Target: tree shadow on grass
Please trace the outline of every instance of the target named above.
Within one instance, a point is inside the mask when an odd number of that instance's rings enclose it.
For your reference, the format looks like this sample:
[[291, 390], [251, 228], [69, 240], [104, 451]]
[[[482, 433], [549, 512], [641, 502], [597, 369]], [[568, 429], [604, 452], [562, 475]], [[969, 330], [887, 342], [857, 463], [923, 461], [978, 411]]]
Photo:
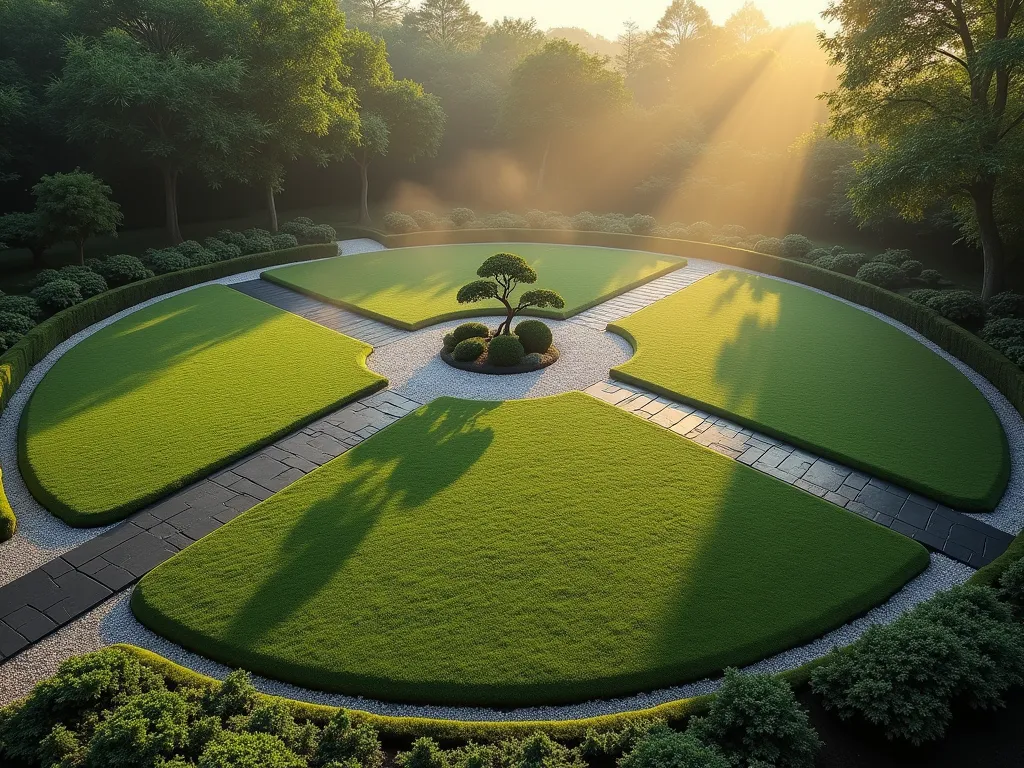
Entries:
[[[402, 419], [267, 502], [264, 508], [276, 515], [293, 517], [270, 570], [250, 576], [263, 582], [233, 617], [224, 639], [232, 648], [247, 649], [314, 599], [359, 548], [387, 505], [401, 504], [409, 513], [467, 473], [495, 439], [492, 428], [477, 426], [477, 419], [501, 404], [441, 398]], [[314, 501], [306, 509], [294, 507], [306, 503], [310, 484], [319, 488]]]

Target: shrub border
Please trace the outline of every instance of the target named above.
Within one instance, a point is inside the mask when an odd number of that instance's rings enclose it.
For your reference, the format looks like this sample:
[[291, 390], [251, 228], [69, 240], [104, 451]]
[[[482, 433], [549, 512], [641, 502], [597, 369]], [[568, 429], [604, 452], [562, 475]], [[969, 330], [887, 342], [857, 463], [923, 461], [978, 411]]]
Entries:
[[[318, 300], [406, 331], [414, 331], [451, 320], [506, 315], [503, 308], [478, 307], [442, 313], [414, 323], [404, 322], [389, 316], [346, 301], [330, 297], [316, 291], [293, 284], [269, 272], [262, 275], [262, 279]], [[563, 312], [542, 309], [530, 308], [519, 314], [554, 320], [564, 321], [623, 294], [685, 267], [688, 263], [683, 256], [679, 262], [651, 273], [642, 279], [633, 281], [583, 304]], [[406, 245], [399, 240], [420, 235], [439, 235], [492, 232], [492, 230], [465, 230], [454, 232], [430, 232], [411, 235], [390, 236], [374, 233], [377, 239], [385, 241], [389, 248], [420, 247], [430, 247], [448, 244], [477, 244], [488, 241], [478, 238]], [[491, 242], [547, 243], [550, 241], [533, 239], [516, 240], [510, 239], [489, 240]], [[661, 255], [677, 257], [677, 254], [657, 252]], [[538, 230], [511, 230], [511, 232], [533, 232]], [[493, 230], [495, 232], [510, 232], [509, 230]], [[553, 242], [551, 244], [573, 244]]]

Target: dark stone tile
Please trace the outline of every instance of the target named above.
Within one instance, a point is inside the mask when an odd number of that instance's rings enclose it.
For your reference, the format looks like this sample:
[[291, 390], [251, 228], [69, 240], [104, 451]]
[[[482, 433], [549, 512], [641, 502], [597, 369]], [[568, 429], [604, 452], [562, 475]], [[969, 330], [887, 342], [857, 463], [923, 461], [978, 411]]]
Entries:
[[189, 538], [196, 541], [221, 527], [222, 522], [214, 517], [197, 523], [181, 532]]
[[940, 504], [935, 507], [933, 514], [935, 516], [950, 520], [952, 522], [958, 522], [964, 517], [959, 513], [954, 511], [948, 507]]
[[166, 543], [175, 547], [180, 550], [185, 548], [194, 541], [180, 533], [165, 538]]
[[874, 520], [878, 513], [874, 510], [856, 501], [851, 501], [846, 508], [851, 511], [856, 513], [870, 520]]
[[832, 492], [837, 492], [842, 486], [845, 480], [850, 474], [848, 470], [844, 470], [822, 460], [817, 460], [801, 479]]
[[953, 542], [959, 544], [979, 553], [984, 552], [985, 538], [985, 534], [959, 523], [952, 526], [949, 535], [949, 539]]
[[274, 492], [279, 491], [305, 476], [306, 473], [294, 468], [288, 468], [286, 471], [267, 481], [261, 484], [266, 488]]
[[875, 522], [882, 525], [886, 527], [891, 527], [895, 519], [891, 516], [882, 513], [878, 513], [875, 518]]
[[932, 515], [926, 527], [927, 531], [943, 538], [947, 538], [953, 523], [947, 519], [936, 515]]
[[159, 538], [164, 539], [179, 532], [178, 529], [168, 523], [164, 522], [148, 530], [149, 534]]
[[121, 590], [133, 582], [135, 578], [131, 573], [115, 565], [108, 565], [95, 574], [94, 578], [108, 588], [116, 592]]
[[61, 599], [60, 589], [55, 582], [42, 569], [36, 569], [0, 588], [0, 619], [26, 605], [31, 605], [39, 610], [43, 610], [56, 603]]
[[29, 645], [29, 641], [4, 623], [0, 622], [0, 657], [5, 658], [12, 656]]
[[936, 509], [937, 503], [933, 500], [915, 493], [910, 493], [908, 499], [915, 503], [932, 510]]
[[220, 505], [216, 507], [206, 508], [189, 508], [168, 519], [166, 523], [179, 531], [184, 530], [203, 521], [210, 519], [219, 509]]
[[994, 559], [1004, 553], [1008, 547], [1010, 542], [1003, 539], [999, 539], [988, 537], [986, 539], [985, 549], [983, 554], [985, 558]]
[[42, 566], [41, 570], [47, 574], [51, 579], [56, 578], [74, 569], [67, 561], [62, 558], [57, 558]]
[[886, 491], [891, 494], [905, 500], [909, 498], [910, 494], [910, 491], [894, 484], [887, 484]]
[[[259, 485], [263, 485], [290, 468], [281, 461], [261, 453], [233, 470], [236, 474]], [[287, 456], [282, 450], [280, 453]]]
[[76, 568], [114, 548], [123, 542], [141, 533], [142, 529], [130, 523], [124, 523], [115, 528], [65, 554], [63, 558]]
[[145, 530], [148, 530], [161, 523], [162, 519], [149, 512], [141, 512], [129, 518], [129, 522]]
[[77, 569], [81, 572], [91, 576], [109, 565], [109, 563], [102, 555], [84, 564]]
[[914, 539], [926, 546], [939, 551], [943, 550], [945, 543], [945, 538], [921, 529], [914, 534]]
[[942, 552], [948, 556], [954, 559], [967, 564], [971, 564], [971, 559], [974, 554], [971, 550], [958, 544], [946, 540]]
[[893, 516], [898, 516], [899, 512], [904, 504], [905, 500], [899, 497], [877, 487], [869, 484], [861, 492], [857, 497], [856, 501], [880, 512]]
[[915, 538], [916, 534], [920, 532], [920, 530], [900, 520], [895, 519], [890, 527], [892, 530], [912, 538]]
[[236, 494], [246, 494], [254, 497], [262, 501], [273, 495], [273, 492], [247, 479], [243, 479], [232, 485], [231, 490]]
[[907, 501], [900, 510], [897, 518], [918, 528], [925, 529], [928, 524], [932, 511], [913, 502]]
[[[225, 506], [229, 507], [239, 512], [244, 512], [261, 502], [260, 500], [254, 497], [243, 494], [240, 494], [225, 502]], [[217, 513], [217, 518], [221, 519], [221, 513]]]
[[57, 624], [43, 613], [29, 606], [26, 606], [4, 618], [4, 623], [16, 631], [30, 642], [35, 642], [57, 628]]
[[151, 537], [144, 544], [135, 548], [129, 558], [121, 564], [121, 567], [139, 578], [177, 553], [176, 549], [169, 546], [162, 540]]
[[56, 580], [64, 598], [59, 602], [48, 609], [44, 612], [58, 624], [62, 624], [78, 616], [94, 607], [111, 595], [112, 591], [98, 582], [86, 575], [76, 571], [72, 571]]
[[147, 511], [158, 519], [165, 520], [170, 517], [183, 511], [188, 508], [188, 503], [177, 497], [172, 498], [151, 507]]
[[225, 507], [224, 511], [215, 516], [215, 519], [222, 524], [226, 523], [238, 516], [242, 514], [242, 511], [229, 507]]

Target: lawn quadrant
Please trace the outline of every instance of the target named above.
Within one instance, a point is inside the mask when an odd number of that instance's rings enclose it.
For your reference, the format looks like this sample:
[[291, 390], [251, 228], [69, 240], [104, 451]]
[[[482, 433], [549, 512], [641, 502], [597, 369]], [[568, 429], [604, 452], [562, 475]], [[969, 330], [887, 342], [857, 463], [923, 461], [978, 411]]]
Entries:
[[658, 277], [685, 266], [686, 260], [674, 256], [607, 248], [543, 244], [495, 243], [402, 248], [334, 258], [269, 270], [263, 273], [263, 279], [411, 331], [448, 319], [504, 314], [502, 306], [494, 300], [461, 306], [455, 298], [460, 287], [477, 279], [476, 272], [486, 258], [502, 251], [520, 255], [537, 270], [539, 278], [536, 284], [521, 287], [514, 295], [515, 300], [524, 291], [539, 287], [559, 292], [567, 304], [563, 310], [530, 310], [526, 313], [562, 320]]
[[62, 356], [37, 386], [21, 418], [19, 437], [19, 464], [29, 489], [44, 506], [74, 526], [110, 523], [246, 454], [319, 415], [386, 385], [386, 380], [365, 368], [371, 347], [223, 286], [213, 285], [189, 291], [146, 307], [89, 336]]
[[618, 695], [684, 682], [806, 642], [885, 600], [929, 563], [921, 545], [579, 392], [550, 398], [496, 403], [441, 398], [414, 412], [187, 548], [145, 576], [133, 595], [132, 609], [143, 623], [171, 640], [219, 661], [303, 686], [385, 699], [447, 704], [508, 706], [573, 701]]
[[963, 510], [992, 510], [1003, 496], [1010, 470], [1009, 446], [998, 418], [979, 389], [950, 363], [905, 333], [866, 312], [810, 290], [765, 277], [723, 270], [608, 327], [631, 341], [636, 355], [611, 371], [614, 378], [709, 410], [818, 454]]

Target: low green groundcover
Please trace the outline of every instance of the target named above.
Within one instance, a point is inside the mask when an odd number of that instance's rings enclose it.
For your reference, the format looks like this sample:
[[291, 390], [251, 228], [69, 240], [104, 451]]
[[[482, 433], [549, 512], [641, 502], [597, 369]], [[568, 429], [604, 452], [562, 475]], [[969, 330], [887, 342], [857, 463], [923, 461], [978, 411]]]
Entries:
[[98, 525], [111, 522], [288, 432], [299, 424], [387, 384], [365, 367], [369, 346], [223, 286], [207, 286], [161, 301], [106, 327], [68, 351], [39, 383], [21, 419], [19, 462], [30, 490], [47, 508], [73, 525]]
[[494, 403], [441, 398], [411, 414], [175, 556], [143, 578], [132, 600], [136, 615], [153, 630], [206, 656], [300, 685], [386, 699], [472, 705], [524, 705], [612, 696], [691, 680], [808, 641], [884, 600], [928, 564], [921, 545], [579, 392], [547, 399]]
[[538, 283], [522, 288], [514, 296], [532, 288], [553, 289], [565, 299], [565, 310], [530, 310], [527, 314], [563, 319], [685, 265], [686, 260], [673, 256], [606, 248], [541, 244], [496, 243], [405, 248], [347, 256], [264, 271], [263, 278], [410, 331], [451, 318], [505, 313], [497, 301], [461, 306], [455, 298], [460, 287], [476, 279], [476, 271], [487, 257], [506, 250], [520, 255], [538, 271]]
[[723, 270], [609, 327], [630, 339], [637, 351], [632, 360], [612, 370], [613, 377], [688, 402], [958, 508], [981, 511], [993, 509], [1002, 497], [1009, 475], [1009, 449], [999, 421], [981, 392], [951, 364], [903, 332], [865, 312], [805, 288], [762, 277]]

